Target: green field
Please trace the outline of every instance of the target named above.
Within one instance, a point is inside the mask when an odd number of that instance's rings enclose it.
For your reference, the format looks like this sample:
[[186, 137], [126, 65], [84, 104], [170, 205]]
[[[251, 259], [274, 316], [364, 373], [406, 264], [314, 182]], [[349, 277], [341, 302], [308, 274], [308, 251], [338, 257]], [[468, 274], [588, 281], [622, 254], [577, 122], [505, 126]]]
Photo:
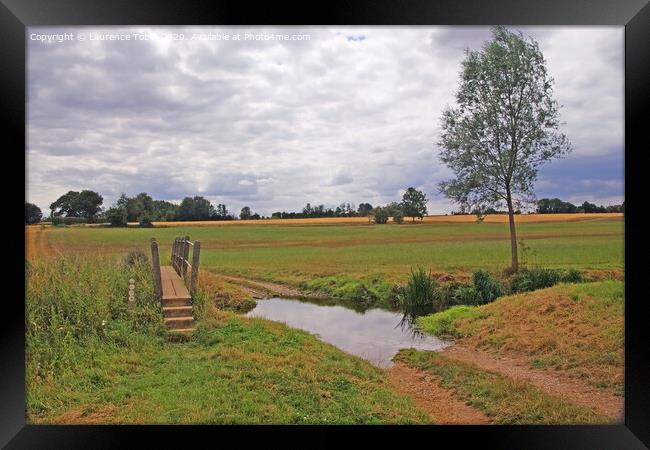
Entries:
[[[390, 282], [403, 282], [412, 266], [420, 265], [434, 272], [468, 273], [479, 267], [498, 272], [510, 266], [510, 253], [508, 225], [499, 223], [424, 223], [412, 225], [248, 225], [138, 229], [89, 228], [85, 227], [51, 228], [46, 236], [53, 247], [73, 251], [97, 250], [103, 253], [123, 252], [136, 247], [148, 251], [149, 238], [154, 237], [160, 242], [162, 261], [169, 257], [169, 248], [174, 236], [187, 235], [202, 242], [201, 266], [222, 273], [283, 282], [295, 285], [321, 277], [341, 275], [362, 279], [380, 273]], [[569, 222], [523, 223], [518, 224], [518, 239], [530, 249], [520, 256], [525, 264], [552, 268], [603, 269], [622, 270], [624, 258], [624, 222], [620, 219]]]

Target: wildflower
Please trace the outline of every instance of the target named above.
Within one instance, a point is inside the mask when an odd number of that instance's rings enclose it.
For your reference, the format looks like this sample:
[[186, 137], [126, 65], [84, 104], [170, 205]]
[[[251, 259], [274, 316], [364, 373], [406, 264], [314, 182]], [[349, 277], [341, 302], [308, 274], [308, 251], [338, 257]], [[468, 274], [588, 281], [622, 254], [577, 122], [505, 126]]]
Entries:
[[106, 324], [106, 320], [102, 320], [102, 326], [105, 326]]

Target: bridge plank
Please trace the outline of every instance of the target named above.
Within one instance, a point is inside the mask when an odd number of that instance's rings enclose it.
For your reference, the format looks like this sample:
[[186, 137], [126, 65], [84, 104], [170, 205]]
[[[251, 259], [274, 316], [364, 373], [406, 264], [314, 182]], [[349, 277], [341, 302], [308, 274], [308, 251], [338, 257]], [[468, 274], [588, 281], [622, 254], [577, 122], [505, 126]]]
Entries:
[[183, 280], [171, 266], [161, 266], [161, 278], [163, 291], [162, 295], [163, 299], [168, 298], [191, 298], [188, 290], [185, 285]]

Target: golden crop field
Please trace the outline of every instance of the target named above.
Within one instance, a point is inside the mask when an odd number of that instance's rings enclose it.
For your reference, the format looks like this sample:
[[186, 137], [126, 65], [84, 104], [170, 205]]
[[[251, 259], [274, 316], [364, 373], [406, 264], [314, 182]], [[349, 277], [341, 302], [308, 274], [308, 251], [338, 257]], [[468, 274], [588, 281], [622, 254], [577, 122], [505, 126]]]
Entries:
[[[320, 225], [327, 224], [365, 224], [369, 222], [368, 217], [334, 217], [330, 218], [279, 219], [242, 220], [226, 221], [191, 221], [169, 222], [154, 222], [154, 226], [159, 227], [213, 226], [252, 225], [305, 225], [316, 224]], [[623, 217], [623, 213], [582, 213], [570, 214], [523, 214], [515, 216], [515, 223], [569, 222], [588, 220], [603, 220]], [[433, 223], [470, 223], [476, 221], [476, 215], [431, 215], [423, 218], [423, 220], [416, 219], [416, 222]], [[483, 221], [487, 223], [508, 223], [508, 218], [507, 214], [486, 215]], [[408, 224], [412, 219], [406, 218], [404, 223]]]

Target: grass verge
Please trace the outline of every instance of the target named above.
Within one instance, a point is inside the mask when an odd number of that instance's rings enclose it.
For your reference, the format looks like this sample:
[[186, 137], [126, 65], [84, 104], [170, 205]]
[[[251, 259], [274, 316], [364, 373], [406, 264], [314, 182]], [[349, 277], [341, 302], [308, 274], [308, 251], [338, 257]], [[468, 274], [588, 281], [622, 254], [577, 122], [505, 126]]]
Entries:
[[609, 423], [608, 419], [589, 409], [569, 403], [559, 398], [546, 394], [529, 384], [511, 379], [495, 373], [482, 370], [473, 365], [453, 360], [435, 352], [428, 352], [406, 349], [399, 352], [395, 359], [414, 368], [432, 373], [441, 379], [442, 387], [454, 390], [459, 397], [470, 405], [484, 412], [494, 423], [501, 424], [602, 424]]
[[[408, 397], [398, 394], [388, 383], [382, 371], [362, 359], [349, 355], [305, 332], [262, 319], [251, 319], [215, 309], [204, 290], [195, 300], [198, 320], [196, 332], [187, 340], [172, 339], [162, 324], [160, 309], [154, 297], [150, 268], [145, 261], [126, 266], [121, 259], [91, 255], [84, 257], [79, 255], [36, 260], [27, 264], [27, 422], [32, 423], [63, 424], [83, 423], [96, 424], [226, 424], [271, 423], [344, 424], [425, 423], [428, 417], [416, 408]], [[129, 278], [135, 278], [136, 305], [127, 306]]]
[[579, 284], [563, 284], [533, 292], [499, 298], [493, 303], [476, 307], [459, 306], [418, 319], [417, 324], [425, 331], [439, 336], [458, 338], [463, 345], [476, 349], [505, 355], [525, 358], [533, 368], [555, 370], [567, 376], [583, 380], [596, 387], [612, 391], [623, 396], [624, 366], [624, 283], [619, 281], [608, 280], [598, 282]]

